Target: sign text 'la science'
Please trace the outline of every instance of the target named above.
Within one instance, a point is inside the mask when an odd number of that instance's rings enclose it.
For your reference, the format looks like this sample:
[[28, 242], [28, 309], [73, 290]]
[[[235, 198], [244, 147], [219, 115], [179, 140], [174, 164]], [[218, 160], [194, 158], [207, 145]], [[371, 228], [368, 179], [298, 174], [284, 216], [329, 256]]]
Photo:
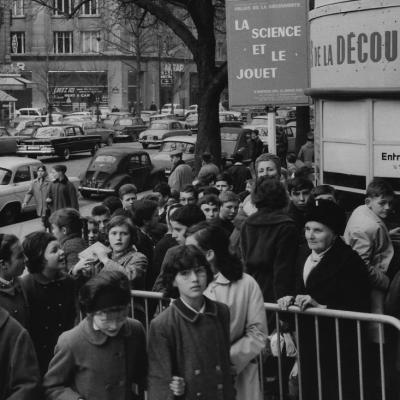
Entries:
[[230, 95], [230, 100], [233, 105], [282, 104], [306, 104], [308, 99], [303, 92], [308, 85], [306, 0], [298, 1], [281, 0], [248, 2], [241, 0], [227, 0], [228, 71]]

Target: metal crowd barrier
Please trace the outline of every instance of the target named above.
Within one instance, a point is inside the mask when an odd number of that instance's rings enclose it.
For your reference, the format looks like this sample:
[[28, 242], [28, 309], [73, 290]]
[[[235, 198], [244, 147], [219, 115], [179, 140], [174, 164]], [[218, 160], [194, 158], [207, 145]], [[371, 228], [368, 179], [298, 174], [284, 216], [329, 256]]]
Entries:
[[[400, 320], [387, 315], [383, 315], [317, 308], [310, 308], [302, 312], [298, 307], [292, 306], [287, 310], [281, 310], [277, 304], [271, 303], [264, 303], [270, 330], [267, 335], [272, 333], [271, 329], [274, 329], [279, 339], [282, 332], [280, 320], [290, 318], [292, 323], [294, 339], [297, 347], [297, 356], [295, 360], [298, 365], [298, 397], [290, 397], [284, 389], [289, 376], [285, 376], [283, 370], [283, 363], [284, 355], [279, 345], [277, 358], [277, 375], [278, 381], [276, 393], [272, 394], [265, 394], [264, 399], [271, 400], [284, 400], [288, 399], [311, 400], [303, 396], [302, 365], [303, 360], [299, 357], [301, 342], [298, 338], [301, 334], [302, 324], [306, 318], [311, 319], [315, 336], [315, 343], [317, 371], [317, 395], [315, 399], [324, 400], [323, 391], [323, 384], [321, 366], [325, 360], [321, 359], [324, 350], [321, 346], [320, 340], [321, 333], [319, 327], [328, 320], [332, 321], [334, 327], [336, 359], [336, 366], [338, 386], [338, 400], [349, 400], [343, 393], [342, 361], [341, 336], [341, 322], [346, 321], [354, 322], [357, 346], [354, 350], [357, 354], [357, 359], [358, 373], [358, 380], [359, 396], [350, 400], [389, 400], [386, 390], [386, 381], [388, 369], [385, 357], [388, 353], [384, 347], [388, 345], [385, 333], [385, 327], [394, 329], [396, 338], [394, 343], [397, 350], [397, 341], [400, 336]], [[366, 358], [364, 346], [368, 340], [366, 331], [372, 324], [377, 325], [378, 339], [376, 346], [379, 362], [378, 386], [380, 393], [372, 396], [365, 391], [366, 378], [364, 372]], [[163, 297], [162, 293], [132, 290], [131, 308], [134, 317], [135, 301], [144, 304], [145, 318], [144, 323], [147, 336], [151, 319], [170, 304], [170, 299]], [[259, 361], [261, 369], [261, 376], [264, 376], [262, 357], [261, 355]], [[262, 378], [262, 387], [264, 391], [264, 378]], [[400, 393], [397, 393], [395, 398], [400, 398]], [[366, 367], [375, 368], [371, 365]]]

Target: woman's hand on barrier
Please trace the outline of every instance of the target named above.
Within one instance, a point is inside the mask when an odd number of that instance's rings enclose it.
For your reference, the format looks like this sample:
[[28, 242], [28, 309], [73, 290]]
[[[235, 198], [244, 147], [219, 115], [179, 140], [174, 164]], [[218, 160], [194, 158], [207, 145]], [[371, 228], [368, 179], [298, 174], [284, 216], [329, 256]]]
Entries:
[[298, 306], [301, 310], [302, 311], [309, 307], [326, 308], [326, 306], [322, 306], [309, 295], [297, 295], [295, 300], [294, 305]]
[[278, 306], [283, 310], [287, 310], [289, 306], [293, 305], [294, 301], [295, 300], [293, 296], [286, 296], [279, 298], [277, 301]]
[[185, 382], [183, 378], [182, 377], [174, 376], [173, 376], [169, 386], [174, 396], [181, 396], [184, 394], [185, 388]]

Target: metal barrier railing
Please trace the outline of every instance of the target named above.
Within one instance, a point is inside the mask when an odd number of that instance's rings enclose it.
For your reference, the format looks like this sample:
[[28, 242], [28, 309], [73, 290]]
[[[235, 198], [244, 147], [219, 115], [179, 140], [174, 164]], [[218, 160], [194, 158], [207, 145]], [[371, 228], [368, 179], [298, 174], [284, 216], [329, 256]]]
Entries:
[[[390, 316], [329, 309], [311, 308], [301, 312], [298, 307], [292, 306], [287, 310], [281, 310], [277, 304], [271, 303], [264, 303], [271, 334], [274, 328], [279, 339], [283, 331], [280, 324], [281, 319], [289, 319], [297, 348], [297, 355], [295, 359], [298, 365], [298, 400], [322, 400], [336, 398], [340, 400], [379, 400], [388, 400], [386, 383], [388, 368], [385, 358], [387, 342], [384, 327], [394, 329], [397, 344], [397, 339], [400, 335], [400, 320]], [[304, 396], [303, 365], [306, 360], [302, 355], [302, 342], [301, 337], [304, 333], [303, 329], [306, 324], [315, 336], [316, 372], [316, 382], [317, 388], [315, 397]], [[343, 332], [349, 333], [347, 322], [355, 325], [350, 331], [356, 336], [354, 351], [356, 358], [354, 376], [358, 374], [358, 395], [354, 397], [346, 397], [344, 378], [343, 363], [346, 358], [348, 349], [342, 349]], [[144, 311], [144, 323], [147, 335], [152, 317], [170, 304], [171, 299], [163, 297], [162, 293], [132, 290], [131, 308], [134, 314], [135, 304], [142, 303]], [[368, 392], [364, 386], [370, 377], [365, 375], [365, 370], [374, 369], [374, 365], [369, 365], [368, 357], [366, 353], [366, 346], [370, 343], [367, 337], [367, 330], [372, 323], [378, 325], [378, 340], [373, 349], [378, 351], [379, 373], [375, 375], [379, 381], [377, 386], [380, 391], [379, 396]], [[324, 338], [328, 334], [334, 337], [332, 344], [335, 349], [337, 380], [337, 397], [326, 396], [324, 385], [324, 369], [328, 360], [324, 359], [326, 353]], [[276, 393], [269, 397], [265, 395], [264, 399], [276, 399], [283, 400], [288, 398], [285, 388], [288, 376], [284, 376], [284, 356], [280, 345], [278, 345], [277, 366], [277, 375], [278, 381]], [[324, 331], [326, 326], [330, 326], [329, 332]], [[268, 372], [261, 369], [261, 376]], [[264, 363], [260, 357], [260, 367]]]
[[[334, 332], [334, 343], [336, 347], [336, 363], [338, 390], [338, 400], [348, 399], [344, 393], [342, 362], [346, 356], [343, 352], [341, 346], [340, 322], [349, 321], [355, 324], [356, 346], [354, 350], [357, 354], [357, 359], [358, 373], [358, 392], [359, 396], [350, 398], [363, 400], [368, 398], [377, 400], [376, 394], [366, 394], [364, 372], [365, 368], [371, 370], [375, 367], [367, 364], [367, 356], [364, 349], [366, 344], [370, 343], [363, 328], [367, 328], [372, 323], [378, 325], [378, 340], [377, 344], [379, 355], [379, 377], [380, 399], [387, 400], [386, 376], [387, 368], [385, 360], [385, 340], [384, 325], [395, 329], [396, 336], [395, 343], [397, 347], [397, 338], [400, 332], [400, 320], [390, 316], [329, 309], [311, 308], [301, 312], [298, 307], [292, 306], [287, 310], [281, 310], [277, 304], [269, 303], [264, 303], [268, 318], [271, 313], [275, 314], [275, 327], [278, 338], [280, 338], [281, 330], [280, 317], [285, 314], [294, 317], [294, 333], [298, 351], [296, 359], [298, 367], [299, 400], [310, 400], [303, 397], [302, 365], [301, 348], [301, 342], [300, 338], [302, 326], [305, 318], [311, 318], [315, 335], [315, 339], [317, 382], [317, 400], [323, 400], [324, 384], [322, 378], [323, 368], [327, 362], [321, 358], [322, 352], [326, 353], [326, 349], [321, 348], [321, 336], [328, 334], [332, 336], [332, 332], [321, 332], [320, 327], [322, 319], [327, 326], [326, 321], [330, 319]], [[279, 399], [283, 400], [286, 395], [283, 388], [285, 379], [282, 374], [282, 349], [278, 345], [278, 359]]]

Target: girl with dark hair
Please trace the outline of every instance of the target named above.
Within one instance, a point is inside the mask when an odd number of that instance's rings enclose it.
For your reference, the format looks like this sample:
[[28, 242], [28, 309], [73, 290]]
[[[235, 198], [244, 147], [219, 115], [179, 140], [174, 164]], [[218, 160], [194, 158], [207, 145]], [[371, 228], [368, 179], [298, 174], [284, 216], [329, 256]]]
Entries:
[[245, 400], [250, 399], [259, 400], [263, 398], [261, 389], [257, 356], [261, 353], [265, 346], [267, 334], [266, 318], [261, 291], [256, 281], [249, 275], [244, 273], [240, 260], [229, 252], [229, 236], [225, 230], [208, 222], [202, 222], [190, 228], [187, 233], [186, 244], [191, 244], [203, 251], [207, 260], [210, 264], [215, 278], [208, 286], [204, 293], [208, 298], [228, 305], [230, 312], [230, 357], [236, 373], [236, 400]]
[[65, 273], [66, 269], [64, 253], [55, 237], [47, 232], [37, 231], [26, 236], [23, 242], [23, 247], [27, 260], [27, 266], [30, 273], [22, 278], [22, 287], [26, 295], [30, 313], [29, 329], [37, 354], [42, 375], [46, 372], [50, 360], [58, 337], [61, 333], [73, 327], [76, 316], [76, 308], [74, 279]]
[[113, 399], [124, 400], [143, 399], [147, 369], [146, 342], [143, 326], [138, 321], [128, 318], [130, 298], [130, 282], [124, 273], [117, 271], [102, 271], [84, 285], [80, 292], [80, 302], [82, 311], [88, 315], [74, 328], [62, 334], [59, 338], [43, 384], [47, 400], [66, 399], [105, 400]]
[[204, 297], [203, 293], [212, 278], [211, 268], [202, 252], [194, 246], [182, 245], [175, 247], [163, 270], [161, 278], [168, 294], [172, 296], [174, 291], [178, 291], [180, 297], [151, 322], [149, 338], [149, 366], [148, 389], [149, 400], [168, 399], [178, 396], [187, 400], [192, 400], [201, 398], [212, 399], [231, 400], [235, 398], [229, 355], [229, 311], [227, 306]]
[[9, 312], [12, 317], [13, 317], [26, 328], [28, 324], [28, 311], [26, 298], [22, 290], [19, 276], [22, 274], [25, 268], [25, 256], [20, 241], [15, 235], [9, 234], [0, 234], [0, 306]]

